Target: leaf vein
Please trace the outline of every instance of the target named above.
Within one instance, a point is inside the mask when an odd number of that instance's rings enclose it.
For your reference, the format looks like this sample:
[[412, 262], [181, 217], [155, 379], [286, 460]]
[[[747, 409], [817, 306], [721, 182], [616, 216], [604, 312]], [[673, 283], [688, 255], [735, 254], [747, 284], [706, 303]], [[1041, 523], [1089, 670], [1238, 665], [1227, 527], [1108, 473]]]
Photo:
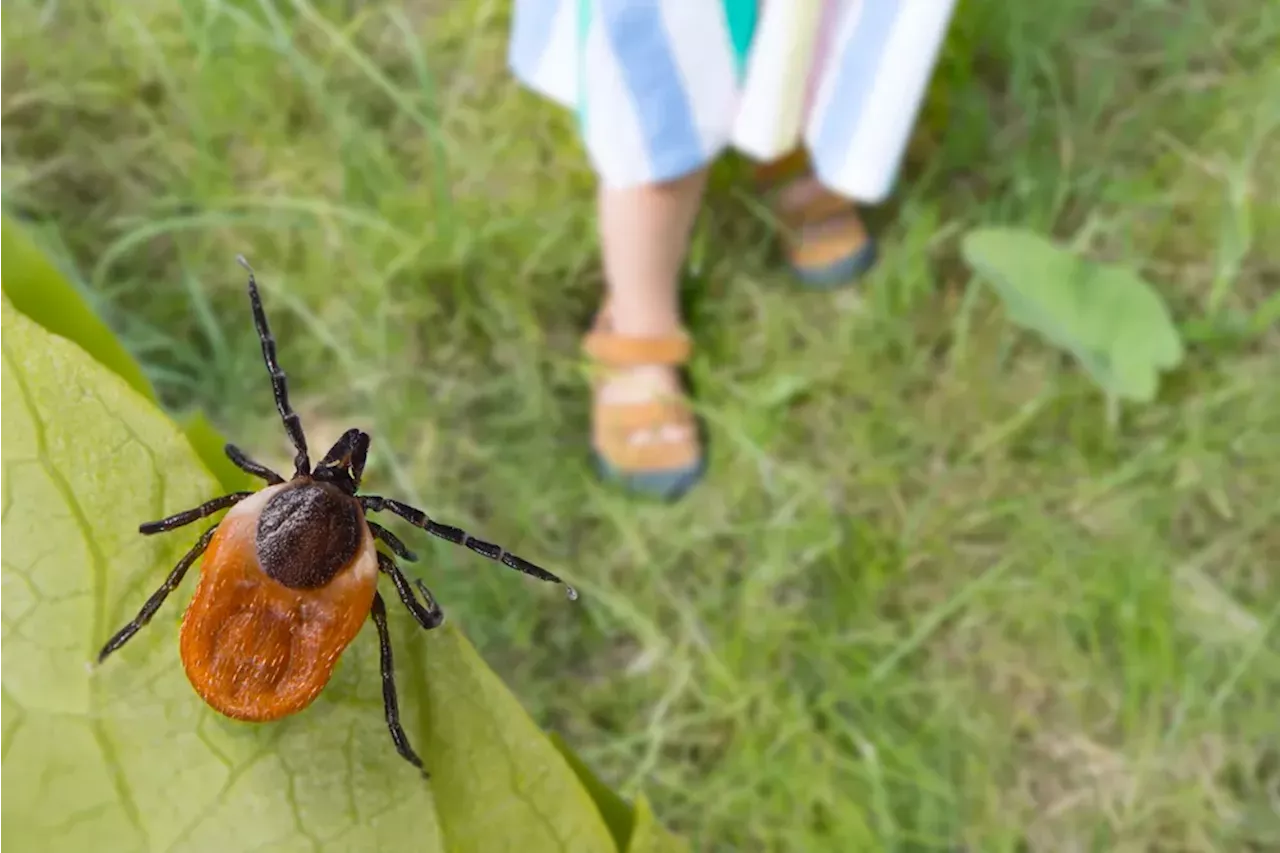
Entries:
[[[46, 431], [30, 389], [9, 348], [4, 346], [3, 357], [10, 367], [24, 407], [30, 416], [37, 447], [37, 458], [64, 501], [76, 526], [84, 539], [89, 554], [95, 582], [95, 607], [94, 634], [101, 636], [105, 607], [106, 566], [105, 558], [93, 534], [92, 528], [85, 513], [67, 479], [50, 458]], [[89, 723], [89, 727], [102, 752], [107, 771], [126, 817], [146, 841], [149, 836], [113, 745], [108, 740], [103, 723], [94, 716]], [[90, 694], [96, 699], [97, 689], [91, 680]]]
[[222, 787], [206, 805], [204, 810], [197, 814], [175, 837], [168, 849], [174, 851], [191, 836], [195, 831], [222, 803], [237, 782], [264, 758], [273, 754], [281, 735], [277, 734], [264, 743], [262, 747], [238, 766], [230, 771]]

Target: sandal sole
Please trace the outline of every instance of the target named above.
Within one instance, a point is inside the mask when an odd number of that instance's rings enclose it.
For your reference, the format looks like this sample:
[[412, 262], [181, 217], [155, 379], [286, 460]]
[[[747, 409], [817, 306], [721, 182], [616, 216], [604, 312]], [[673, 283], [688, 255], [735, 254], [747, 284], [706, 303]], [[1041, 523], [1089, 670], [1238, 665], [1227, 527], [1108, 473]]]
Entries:
[[806, 268], [791, 265], [792, 272], [803, 285], [814, 290], [833, 290], [853, 284], [875, 265], [878, 258], [877, 246], [874, 240], [869, 240], [859, 250], [827, 266]]
[[618, 484], [631, 493], [668, 500], [674, 500], [682, 496], [701, 480], [705, 472], [705, 457], [692, 465], [679, 469], [625, 472], [615, 468], [597, 452], [593, 450], [593, 457], [597, 471], [602, 480]]

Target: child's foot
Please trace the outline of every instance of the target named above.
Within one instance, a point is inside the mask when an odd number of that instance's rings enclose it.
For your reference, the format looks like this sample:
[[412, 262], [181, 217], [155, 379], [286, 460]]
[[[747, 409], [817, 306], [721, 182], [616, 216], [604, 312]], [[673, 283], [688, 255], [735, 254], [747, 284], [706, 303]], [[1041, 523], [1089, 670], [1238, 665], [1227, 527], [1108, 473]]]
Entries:
[[666, 337], [641, 339], [621, 336], [610, 327], [606, 308], [583, 344], [588, 356], [601, 368], [594, 384], [592, 445], [598, 467], [605, 478], [619, 481], [633, 492], [669, 499], [682, 495], [701, 477], [704, 460], [696, 423], [676, 368], [689, 359], [690, 339], [679, 329]]
[[866, 232], [854, 203], [824, 187], [810, 170], [807, 158], [802, 150], [777, 161], [757, 168], [757, 183], [771, 196], [774, 209], [788, 231], [785, 241], [788, 259], [793, 271], [801, 281], [812, 287], [826, 289], [854, 282], [874, 264], [876, 257], [876, 243]]

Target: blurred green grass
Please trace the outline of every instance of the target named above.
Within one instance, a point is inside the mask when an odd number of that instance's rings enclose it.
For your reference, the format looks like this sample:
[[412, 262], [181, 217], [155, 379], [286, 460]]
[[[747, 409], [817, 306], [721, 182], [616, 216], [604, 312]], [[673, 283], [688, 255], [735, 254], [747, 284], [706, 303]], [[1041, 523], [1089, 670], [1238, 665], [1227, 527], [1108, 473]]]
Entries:
[[[1280, 172], [1280, 8], [1238, 1], [1030, 6], [987, 0], [962, 2], [894, 204], [879, 213], [886, 259], [858, 294], [798, 294], [776, 269], [764, 223], [727, 162], [717, 169], [688, 292], [700, 352], [692, 370], [713, 438], [710, 479], [677, 507], [637, 504], [594, 483], [586, 464], [586, 401], [575, 348], [599, 290], [590, 177], [568, 117], [515, 86], [504, 69], [508, 3], [107, 0], [93, 5], [15, 0], [3, 8], [3, 188], [5, 209], [28, 220], [145, 365], [171, 408], [203, 407], [234, 441], [280, 464], [287, 458], [232, 256], [243, 251], [258, 267], [292, 385], [316, 447], [356, 424], [375, 434], [370, 488], [397, 494], [562, 572], [584, 591], [574, 616], [489, 566], [415, 538], [432, 588], [542, 723], [563, 733], [607, 779], [629, 791], [643, 784], [664, 820], [706, 850], [1262, 850], [1280, 845], [1280, 639], [1280, 332]], [[1045, 230], [1097, 256], [1135, 264], [1158, 284], [1194, 346], [1155, 406], [1132, 410], [1109, 432], [1100, 396], [1070, 363], [1014, 329], [958, 262], [956, 239], [970, 225], [999, 222]]]

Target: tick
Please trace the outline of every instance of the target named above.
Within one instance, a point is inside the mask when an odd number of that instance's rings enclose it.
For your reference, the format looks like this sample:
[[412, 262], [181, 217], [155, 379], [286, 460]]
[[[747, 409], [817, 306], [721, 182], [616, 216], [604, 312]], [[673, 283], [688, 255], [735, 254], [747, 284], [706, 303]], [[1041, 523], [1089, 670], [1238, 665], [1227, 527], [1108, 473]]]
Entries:
[[[235, 466], [268, 483], [263, 489], [226, 494], [187, 511], [139, 527], [144, 536], [167, 532], [229, 509], [222, 519], [207, 529], [135, 616], [103, 646], [99, 662], [128, 642], [153, 616], [203, 554], [197, 587], [184, 616], [180, 632], [180, 653], [185, 672], [196, 692], [214, 709], [232, 719], [264, 723], [298, 713], [312, 703], [328, 682], [336, 662], [369, 617], [378, 634], [385, 721], [398, 754], [421, 770], [424, 766], [401, 727], [385, 603], [376, 588], [380, 573], [389, 577], [401, 601], [424, 630], [442, 625], [443, 612], [423, 581], [409, 582], [393, 558], [417, 559], [395, 535], [367, 518], [368, 513], [388, 511], [433, 535], [537, 579], [564, 584], [559, 577], [492, 543], [473, 538], [462, 529], [436, 522], [420, 510], [393, 499], [358, 493], [370, 443], [369, 434], [349, 428], [315, 467], [311, 465], [301, 420], [290, 405], [287, 387], [252, 269], [243, 257], [236, 258], [248, 272], [248, 296], [277, 408], [295, 451], [293, 476], [289, 481], [229, 443], [224, 450]], [[380, 541], [392, 554], [377, 550]], [[578, 594], [566, 585], [570, 600]]]

